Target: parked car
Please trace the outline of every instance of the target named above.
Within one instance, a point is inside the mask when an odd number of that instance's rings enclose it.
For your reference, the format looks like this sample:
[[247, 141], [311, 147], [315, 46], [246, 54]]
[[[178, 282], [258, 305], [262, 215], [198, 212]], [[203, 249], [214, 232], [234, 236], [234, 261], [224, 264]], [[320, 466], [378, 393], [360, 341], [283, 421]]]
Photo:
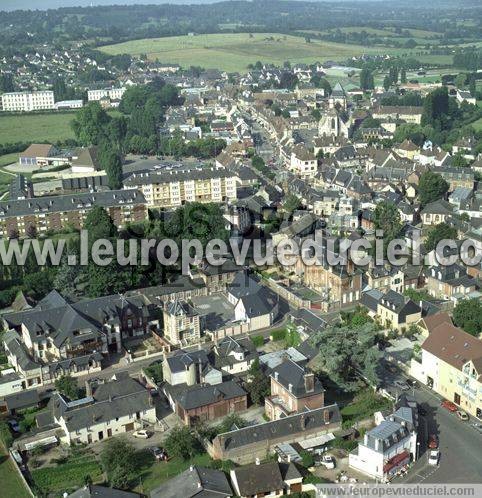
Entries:
[[149, 432], [145, 430], [139, 430], [132, 433], [133, 436], [140, 439], [147, 439], [153, 435]]
[[457, 410], [456, 414], [460, 420], [467, 421], [469, 420], [469, 416], [468, 415], [465, 411], [461, 410]]
[[8, 424], [13, 432], [18, 433], [20, 432], [20, 428], [18, 423], [16, 420], [12, 419], [10, 419], [9, 421], [8, 419]]
[[151, 447], [150, 450], [154, 457], [159, 461], [163, 461], [168, 459], [167, 457], [167, 453], [163, 448], [155, 447]]
[[429, 465], [436, 466], [438, 465], [440, 458], [440, 451], [437, 449], [433, 450], [431, 450], [429, 455], [428, 460]]
[[157, 388], [150, 388], [149, 391], [151, 395], [151, 396], [155, 396], [159, 394], [159, 393]]
[[399, 380], [395, 380], [393, 384], [395, 386], [403, 391], [406, 391], [410, 389], [410, 388], [406, 382]]
[[409, 386], [413, 388], [418, 388], [419, 386], [418, 382], [416, 380], [412, 379], [407, 379], [407, 381], [406, 381]]
[[472, 423], [471, 425], [481, 434], [482, 434], [482, 424], [480, 423]]
[[430, 434], [428, 438], [428, 448], [433, 449], [437, 449], [439, 444], [437, 435], [434, 434]]
[[456, 404], [452, 402], [447, 400], [443, 400], [445, 401], [442, 401], [441, 406], [451, 412], [456, 412], [457, 410], [457, 405], [454, 405]]
[[420, 416], [426, 416], [427, 414], [427, 412], [423, 407], [419, 406], [418, 408], [418, 412]]
[[318, 462], [326, 468], [329, 469], [334, 469], [335, 467], [336, 466], [334, 457], [330, 455], [323, 455]]

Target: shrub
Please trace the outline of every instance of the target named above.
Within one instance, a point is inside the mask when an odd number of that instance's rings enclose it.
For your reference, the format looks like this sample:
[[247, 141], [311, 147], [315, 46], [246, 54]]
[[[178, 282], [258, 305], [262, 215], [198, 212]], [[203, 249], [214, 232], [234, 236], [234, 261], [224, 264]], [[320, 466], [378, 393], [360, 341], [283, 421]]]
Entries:
[[256, 348], [259, 348], [263, 346], [264, 344], [264, 337], [260, 335], [256, 335], [258, 336], [251, 336], [251, 340]]

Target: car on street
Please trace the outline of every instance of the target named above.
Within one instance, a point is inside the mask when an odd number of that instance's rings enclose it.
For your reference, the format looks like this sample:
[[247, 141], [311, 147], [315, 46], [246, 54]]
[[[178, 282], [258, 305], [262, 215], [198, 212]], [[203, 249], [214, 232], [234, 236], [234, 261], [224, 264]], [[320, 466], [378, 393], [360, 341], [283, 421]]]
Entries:
[[20, 428], [18, 423], [16, 420], [12, 419], [10, 419], [9, 421], [8, 419], [8, 424], [13, 432], [18, 433], [20, 432]]
[[476, 430], [481, 434], [482, 434], [482, 424], [480, 423], [473, 423], [471, 424], [475, 429]]
[[138, 430], [132, 433], [133, 437], [135, 437], [141, 439], [147, 439], [153, 435], [149, 432], [145, 430]]
[[437, 435], [433, 434], [430, 434], [428, 438], [428, 448], [431, 449], [437, 449], [439, 444]]
[[451, 412], [456, 412], [457, 410], [457, 406], [452, 402], [447, 400], [443, 400], [445, 401], [442, 401], [441, 406]]
[[440, 451], [436, 449], [435, 450], [431, 450], [429, 454], [428, 461], [429, 465], [436, 466], [438, 465], [440, 458]]
[[327, 469], [334, 469], [336, 465], [334, 457], [330, 455], [323, 455], [318, 461], [320, 465], [324, 466]]
[[456, 415], [457, 413], [458, 418], [463, 421], [467, 421], [469, 420], [469, 416], [468, 415], [465, 411], [461, 410], [457, 410]]
[[406, 382], [399, 380], [395, 380], [393, 384], [394, 386], [403, 391], [406, 391], [410, 389], [410, 388]]
[[419, 386], [418, 382], [416, 380], [412, 379], [407, 379], [407, 381], [406, 381], [409, 386], [413, 388], [418, 388]]

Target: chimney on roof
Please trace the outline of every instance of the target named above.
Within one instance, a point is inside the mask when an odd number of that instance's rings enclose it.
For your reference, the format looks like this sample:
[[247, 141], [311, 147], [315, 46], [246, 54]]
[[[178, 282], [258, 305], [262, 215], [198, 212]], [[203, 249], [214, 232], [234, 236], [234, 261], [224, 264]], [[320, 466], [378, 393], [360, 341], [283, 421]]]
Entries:
[[288, 389], [291, 394], [292, 390], [292, 386], [293, 387], [291, 383], [289, 383], [288, 388]]
[[88, 397], [92, 396], [92, 386], [89, 380], [87, 380], [85, 381], [86, 397]]
[[315, 391], [314, 390], [314, 374], [312, 373], [307, 373], [305, 374], [304, 375], [304, 382], [305, 390], [307, 393]]
[[331, 415], [329, 410], [325, 410], [323, 414], [323, 418], [326, 425], [327, 424], [330, 422], [330, 415]]
[[260, 465], [260, 460], [257, 456], [255, 462], [256, 465]]

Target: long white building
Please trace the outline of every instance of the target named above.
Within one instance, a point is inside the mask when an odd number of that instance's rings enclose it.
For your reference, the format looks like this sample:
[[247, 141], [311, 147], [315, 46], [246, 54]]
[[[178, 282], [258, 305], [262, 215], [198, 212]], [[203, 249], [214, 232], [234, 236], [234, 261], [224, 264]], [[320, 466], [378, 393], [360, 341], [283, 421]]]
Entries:
[[45, 91], [23, 92], [14, 92], [4, 93], [1, 97], [3, 111], [22, 111], [26, 112], [30, 111], [55, 109], [55, 105], [54, 92], [46, 90]]
[[102, 89], [88, 90], [88, 101], [98, 101], [104, 98], [108, 98], [112, 100], [121, 100], [122, 97], [126, 89], [124, 86], [120, 88]]

